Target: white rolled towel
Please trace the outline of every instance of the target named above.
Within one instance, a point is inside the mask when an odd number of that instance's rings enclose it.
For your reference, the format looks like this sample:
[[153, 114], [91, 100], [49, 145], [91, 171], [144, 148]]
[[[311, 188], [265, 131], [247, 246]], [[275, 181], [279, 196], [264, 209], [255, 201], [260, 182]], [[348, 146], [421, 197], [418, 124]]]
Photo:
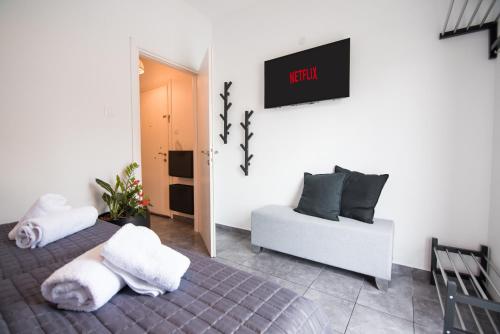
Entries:
[[151, 230], [145, 227], [126, 224], [109, 239], [103, 246], [101, 254], [104, 259], [103, 263], [116, 273], [122, 277], [130, 288], [138, 293], [155, 296], [166, 291], [173, 291], [178, 288], [182, 277], [187, 270], [190, 264], [190, 259], [178, 252], [162, 244], [158, 236]]
[[98, 216], [98, 211], [93, 207], [88, 206], [77, 208], [66, 211], [56, 212], [42, 217], [32, 218], [28, 219], [21, 223], [17, 229], [15, 238], [17, 246], [21, 248], [29, 248], [42, 247], [50, 243], [89, 227], [95, 224]]
[[103, 265], [101, 256], [102, 244], [81, 255], [57, 270], [48, 277], [41, 285], [41, 291], [44, 298], [48, 301], [57, 305], [58, 308], [69, 310], [90, 312], [98, 309], [111, 299], [125, 284], [121, 277], [117, 275]]
[[61, 195], [57, 194], [48, 193], [41, 196], [19, 220], [18, 224], [15, 225], [13, 229], [9, 232], [8, 237], [11, 240], [15, 240], [16, 232], [19, 225], [23, 222], [29, 219], [46, 216], [47, 215], [54, 212], [67, 211], [72, 208], [67, 204], [67, 199]]

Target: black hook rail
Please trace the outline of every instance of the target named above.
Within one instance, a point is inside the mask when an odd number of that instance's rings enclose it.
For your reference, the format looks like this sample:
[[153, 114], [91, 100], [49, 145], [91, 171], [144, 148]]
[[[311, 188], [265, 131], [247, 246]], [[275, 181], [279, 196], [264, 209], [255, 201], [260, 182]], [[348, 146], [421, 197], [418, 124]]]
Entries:
[[255, 111], [251, 110], [249, 111], [245, 111], [245, 123], [240, 122], [240, 124], [244, 130], [245, 134], [245, 142], [244, 144], [240, 144], [240, 146], [243, 150], [245, 153], [245, 160], [244, 165], [240, 165], [241, 170], [242, 169], [246, 176], [248, 176], [248, 173], [250, 164], [250, 160], [253, 158], [253, 154], [249, 154], [249, 141], [252, 137], [253, 135], [254, 134], [249, 131], [249, 127], [251, 123], [250, 118], [254, 112]]
[[219, 114], [222, 119], [224, 123], [224, 133], [219, 135], [223, 141], [225, 145], [226, 143], [227, 145], [227, 140], [229, 133], [229, 128], [231, 127], [231, 123], [228, 123], [228, 111], [232, 105], [232, 104], [229, 100], [229, 89], [232, 84], [231, 80], [230, 82], [224, 82], [224, 94], [220, 94], [220, 97], [223, 99], [224, 103], [224, 112], [223, 114]]

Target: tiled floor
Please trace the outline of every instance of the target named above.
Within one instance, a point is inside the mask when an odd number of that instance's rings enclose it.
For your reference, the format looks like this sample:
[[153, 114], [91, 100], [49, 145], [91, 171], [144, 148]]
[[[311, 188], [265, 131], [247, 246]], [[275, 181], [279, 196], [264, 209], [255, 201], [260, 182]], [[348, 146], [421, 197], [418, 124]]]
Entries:
[[[396, 265], [393, 268], [393, 275], [389, 290], [384, 293], [375, 288], [373, 280], [369, 277], [351, 272], [268, 250], [256, 254], [251, 251], [249, 232], [233, 230], [217, 227], [217, 261], [275, 282], [319, 303], [332, 320], [333, 328], [339, 333], [403, 334], [408, 333], [422, 334], [433, 333], [442, 333], [442, 320], [440, 307], [434, 287], [429, 284], [429, 272]], [[193, 225], [155, 217], [152, 221], [152, 227], [158, 234], [164, 243], [194, 250], [207, 255], [201, 236], [193, 232]], [[485, 329], [485, 333], [490, 333], [489, 329]], [[470, 319], [466, 319], [470, 326]]]
[[174, 220], [154, 215], [151, 215], [151, 227], [158, 235], [164, 244], [175, 246], [196, 251], [209, 256], [204, 244], [199, 234], [195, 233], [193, 229], [193, 225], [188, 223], [175, 221]]

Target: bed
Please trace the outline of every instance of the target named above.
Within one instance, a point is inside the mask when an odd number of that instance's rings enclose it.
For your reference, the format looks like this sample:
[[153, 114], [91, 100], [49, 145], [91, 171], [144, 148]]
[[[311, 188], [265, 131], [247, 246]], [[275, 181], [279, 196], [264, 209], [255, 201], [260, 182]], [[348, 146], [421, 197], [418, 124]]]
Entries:
[[328, 319], [316, 303], [276, 284], [186, 250], [179, 250], [191, 259], [191, 266], [184, 276], [179, 289], [155, 298], [139, 295], [127, 288], [123, 289], [101, 308], [93, 313], [84, 313], [59, 310], [45, 301], [40, 292], [40, 284], [56, 269], [87, 250], [108, 239], [119, 228], [109, 223], [100, 222], [94, 226], [39, 249], [29, 250], [18, 249], [6, 236], [14, 224], [0, 225], [0, 333], [208, 333], [332, 333]]

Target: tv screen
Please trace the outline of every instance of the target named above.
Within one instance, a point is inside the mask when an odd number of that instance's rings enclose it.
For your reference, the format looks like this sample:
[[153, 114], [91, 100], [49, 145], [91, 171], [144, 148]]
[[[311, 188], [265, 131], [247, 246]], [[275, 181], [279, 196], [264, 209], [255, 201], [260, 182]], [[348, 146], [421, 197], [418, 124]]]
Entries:
[[193, 178], [193, 151], [169, 151], [169, 175], [172, 176], [186, 178]]
[[274, 59], [265, 62], [265, 108], [271, 108], [289, 105], [312, 102], [349, 96], [350, 52], [350, 38], [338, 41]]

